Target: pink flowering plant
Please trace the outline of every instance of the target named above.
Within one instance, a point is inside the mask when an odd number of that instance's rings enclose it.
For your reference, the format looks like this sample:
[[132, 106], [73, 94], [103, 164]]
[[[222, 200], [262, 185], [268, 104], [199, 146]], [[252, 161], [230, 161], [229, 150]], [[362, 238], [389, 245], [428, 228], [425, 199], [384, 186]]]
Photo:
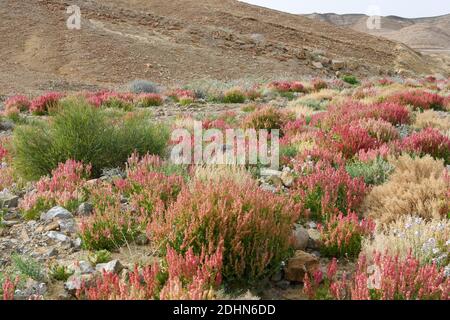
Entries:
[[83, 187], [86, 180], [90, 175], [91, 166], [73, 160], [69, 160], [64, 163], [59, 164], [57, 168], [53, 170], [51, 176], [41, 178], [36, 184], [36, 191], [28, 194], [20, 201], [19, 208], [26, 219], [34, 219], [38, 217], [41, 212], [47, 210], [56, 205], [62, 206], [69, 210], [75, 210], [86, 196], [85, 191]]
[[355, 213], [351, 213], [345, 216], [341, 213], [338, 215], [331, 215], [323, 225], [319, 223], [318, 227], [321, 237], [321, 245], [320, 250], [323, 255], [329, 257], [334, 257], [338, 258], [343, 257], [354, 258], [358, 256], [361, 250], [361, 245], [363, 237], [369, 236], [374, 231], [375, 223], [369, 219], [362, 219], [361, 221]]

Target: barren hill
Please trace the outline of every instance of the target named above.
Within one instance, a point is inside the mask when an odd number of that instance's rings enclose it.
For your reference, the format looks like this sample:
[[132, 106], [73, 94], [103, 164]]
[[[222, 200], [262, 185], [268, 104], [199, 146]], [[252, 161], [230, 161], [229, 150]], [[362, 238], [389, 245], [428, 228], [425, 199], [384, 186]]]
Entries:
[[450, 14], [442, 16], [435, 17], [411, 19], [394, 16], [381, 17], [381, 29], [368, 29], [367, 24], [368, 15], [358, 14], [349, 14], [341, 15], [330, 13], [328, 14], [317, 14], [305, 15], [310, 18], [326, 22], [339, 26], [347, 27], [357, 31], [368, 33], [373, 35], [385, 37], [392, 40], [402, 42], [415, 49], [425, 51], [450, 50]]
[[[117, 86], [136, 78], [144, 78], [165, 84], [169, 84], [207, 77], [224, 80], [253, 77], [258, 78], [295, 77], [313, 75], [332, 76], [338, 69], [360, 75], [372, 75], [398, 71], [429, 74], [442, 69], [432, 61], [402, 44], [299, 16], [250, 5], [233, 0], [70, 0], [0, 0], [0, 94], [48, 90], [75, 90]], [[81, 9], [82, 22], [80, 30], [69, 30], [66, 26], [67, 15], [66, 8], [70, 5], [78, 5]], [[338, 60], [345, 63], [332, 64], [330, 60]]]

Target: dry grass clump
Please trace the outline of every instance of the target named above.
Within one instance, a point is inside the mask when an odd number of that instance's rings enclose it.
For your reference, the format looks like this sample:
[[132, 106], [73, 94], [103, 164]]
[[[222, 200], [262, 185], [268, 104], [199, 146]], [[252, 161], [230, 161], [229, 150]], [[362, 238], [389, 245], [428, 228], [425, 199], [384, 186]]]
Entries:
[[414, 127], [421, 129], [425, 128], [430, 127], [437, 129], [441, 131], [446, 132], [450, 130], [450, 116], [443, 116], [439, 113], [432, 110], [428, 110], [422, 113], [418, 113], [415, 120]]
[[296, 100], [290, 102], [287, 107], [287, 111], [291, 112], [295, 114], [296, 118], [310, 117], [318, 112], [314, 110], [314, 109], [308, 106], [304, 105]]
[[446, 219], [441, 220], [437, 219], [426, 221], [419, 217], [403, 216], [396, 221], [390, 224], [374, 233], [373, 240], [367, 239], [363, 242], [362, 253], [371, 260], [374, 252], [380, 252], [387, 253], [393, 256], [398, 256], [402, 259], [406, 259], [410, 253], [422, 264], [432, 263], [434, 262], [440, 265], [447, 265], [449, 257], [447, 253], [450, 248], [449, 238], [450, 236], [450, 220]]
[[219, 182], [225, 180], [230, 180], [238, 184], [253, 180], [252, 179], [252, 175], [246, 170], [244, 166], [232, 165], [206, 164], [208, 165], [202, 165], [196, 166], [193, 170], [193, 181], [198, 180], [205, 182]]
[[379, 219], [381, 224], [389, 223], [396, 219], [406, 215], [413, 215], [427, 219], [438, 219], [448, 214], [450, 203], [447, 196], [450, 186], [449, 180], [444, 177], [445, 168], [442, 161], [434, 160], [430, 155], [423, 158], [412, 158], [406, 154], [391, 162], [397, 168], [386, 184], [374, 187], [364, 201], [364, 212], [371, 218]]

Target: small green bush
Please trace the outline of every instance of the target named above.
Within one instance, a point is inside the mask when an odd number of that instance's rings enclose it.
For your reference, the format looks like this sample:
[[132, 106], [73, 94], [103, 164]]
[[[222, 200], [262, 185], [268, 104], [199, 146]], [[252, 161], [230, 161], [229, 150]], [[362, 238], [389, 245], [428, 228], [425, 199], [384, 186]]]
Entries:
[[49, 272], [50, 278], [56, 281], [60, 281], [64, 282], [67, 281], [70, 276], [73, 275], [73, 272], [69, 271], [67, 267], [63, 265], [54, 265], [50, 268]]
[[356, 85], [359, 84], [359, 81], [355, 76], [351, 75], [344, 75], [342, 78], [343, 81], [347, 83], [352, 85]]
[[59, 164], [71, 159], [92, 165], [92, 175], [98, 177], [104, 168], [123, 167], [129, 156], [135, 151], [141, 154], [151, 153], [161, 155], [165, 149], [168, 139], [168, 131], [163, 125], [155, 125], [140, 117], [130, 117], [125, 120], [119, 119], [112, 121], [108, 118], [106, 113], [100, 109], [92, 108], [85, 100], [73, 99], [62, 102], [61, 108], [49, 122], [34, 122], [29, 125], [17, 127], [14, 132], [12, 146], [14, 157], [13, 166], [25, 179], [37, 179], [50, 173]]
[[372, 162], [368, 163], [357, 161], [350, 163], [346, 166], [346, 170], [351, 177], [354, 178], [363, 177], [366, 184], [373, 185], [380, 185], [384, 183], [392, 172], [393, 172], [394, 168], [390, 163], [385, 160], [381, 158], [378, 158]]
[[224, 93], [223, 99], [223, 103], [233, 103], [231, 104], [238, 103], [244, 103], [246, 98], [245, 99], [245, 95], [241, 90], [237, 89], [232, 89], [234, 90], [230, 90]]
[[17, 254], [13, 254], [11, 258], [14, 269], [20, 274], [31, 278], [37, 281], [44, 281], [45, 276], [40, 263], [30, 257], [22, 256]]

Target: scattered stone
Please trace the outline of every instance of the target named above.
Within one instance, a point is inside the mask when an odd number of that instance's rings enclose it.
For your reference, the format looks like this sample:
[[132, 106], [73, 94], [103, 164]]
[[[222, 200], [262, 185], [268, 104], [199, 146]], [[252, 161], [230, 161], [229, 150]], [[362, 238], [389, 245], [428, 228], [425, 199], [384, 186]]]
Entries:
[[310, 222], [307, 224], [310, 229], [316, 229], [317, 228], [317, 224], [316, 223], [311, 221], [312, 222]]
[[282, 183], [285, 187], [289, 187], [288, 188], [292, 186], [294, 182], [294, 177], [292, 173], [287, 171], [283, 171], [280, 178], [281, 178]]
[[62, 220], [58, 220], [58, 224], [61, 232], [68, 233], [76, 233], [77, 230], [75, 220], [73, 219], [64, 219]]
[[3, 216], [3, 220], [6, 221], [15, 220], [19, 220], [21, 217], [19, 213], [15, 212], [6, 212]]
[[277, 188], [269, 184], [263, 183], [265, 184], [261, 184], [260, 188], [265, 191], [273, 193], [276, 193], [277, 192]]
[[5, 208], [3, 207], [10, 208], [16, 208], [18, 205], [19, 197], [12, 194], [7, 191], [2, 191], [4, 192], [0, 192], [0, 208]]
[[46, 294], [47, 290], [47, 286], [45, 283], [39, 282], [30, 278], [26, 280], [26, 282], [23, 288], [24, 289], [16, 290], [15, 293], [14, 298], [18, 300], [26, 300], [30, 298], [31, 297], [42, 297]]
[[294, 237], [294, 249], [297, 250], [304, 250], [306, 249], [308, 245], [309, 235], [306, 229], [300, 225], [297, 225], [293, 233]]
[[76, 238], [76, 239], [72, 241], [72, 245], [74, 249], [75, 250], [77, 251], [81, 249], [82, 242], [81, 238]]
[[96, 271], [101, 272], [116, 273], [116, 274], [120, 273], [121, 270], [122, 272], [123, 266], [119, 260], [113, 260], [107, 263], [97, 264], [96, 267]]
[[59, 232], [53, 231], [49, 231], [47, 234], [47, 235], [49, 238], [59, 242], [66, 243], [71, 243], [71, 241], [69, 237], [64, 234], [63, 234]]
[[344, 61], [336, 60], [332, 60], [332, 61], [331, 65], [333, 70], [336, 71], [340, 70], [345, 68], [345, 64], [346, 65]]
[[92, 213], [94, 208], [92, 204], [87, 202], [81, 203], [77, 210], [77, 214], [81, 216], [88, 216]]
[[48, 249], [46, 253], [45, 252], [44, 256], [49, 258], [54, 257], [56, 257], [58, 254], [58, 250], [55, 248], [51, 248], [49, 249]]
[[91, 274], [95, 271], [91, 264], [87, 261], [86, 261], [80, 260], [82, 261], [75, 262], [68, 266], [68, 269], [78, 275]]
[[295, 252], [294, 257], [289, 260], [285, 269], [285, 279], [289, 281], [296, 282], [303, 282], [305, 274], [308, 273], [312, 274], [312, 273], [320, 268], [319, 260], [314, 256], [310, 254], [299, 250]]
[[65, 208], [58, 206], [57, 206], [44, 213], [43, 212], [40, 218], [40, 219], [44, 221], [48, 221], [54, 219], [54, 218], [63, 219], [72, 219], [73, 217], [72, 213], [65, 209]]
[[15, 220], [12, 220], [8, 221], [2, 221], [0, 222], [2, 226], [8, 227], [12, 227], [12, 226], [20, 224], [20, 221]]
[[312, 65], [317, 69], [323, 69], [323, 64], [320, 62], [312, 62]]
[[72, 295], [74, 295], [75, 294], [77, 290], [81, 289], [81, 287], [83, 283], [88, 287], [92, 285], [93, 283], [93, 274], [81, 274], [83, 275], [77, 274], [73, 274], [75, 275], [70, 276], [68, 280], [65, 282], [64, 287], [67, 292]]

